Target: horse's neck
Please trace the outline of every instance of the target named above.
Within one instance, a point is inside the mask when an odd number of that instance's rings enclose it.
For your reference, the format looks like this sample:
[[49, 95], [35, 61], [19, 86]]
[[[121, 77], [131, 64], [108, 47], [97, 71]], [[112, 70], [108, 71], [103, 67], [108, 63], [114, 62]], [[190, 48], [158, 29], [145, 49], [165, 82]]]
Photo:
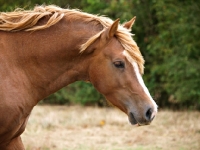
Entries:
[[[87, 80], [88, 78], [87, 69], [89, 62], [84, 56], [86, 56], [84, 54], [80, 54], [80, 48], [81, 44], [85, 43], [88, 38], [86, 35], [88, 35], [88, 32], [92, 33], [91, 28], [88, 29], [90, 30], [86, 30], [84, 24], [81, 27], [81, 23], [73, 24], [74, 23], [64, 22], [60, 22], [57, 26], [58, 28], [54, 30], [53, 28], [54, 33], [49, 33], [51, 37], [47, 40], [45, 40], [47, 45], [48, 44], [49, 44], [48, 48], [45, 51], [43, 58], [40, 59], [44, 59], [46, 64], [42, 69], [46, 69], [42, 78], [43, 81], [46, 81], [46, 90], [45, 88], [46, 95], [48, 95], [55, 92], [63, 87], [68, 85], [69, 84], [78, 80]], [[53, 39], [52, 37], [53, 34]]]
[[37, 101], [42, 99], [52, 93], [69, 84], [78, 80], [88, 80], [87, 73], [88, 61], [79, 52], [81, 43], [82, 45], [88, 37], [84, 38], [84, 36], [92, 33], [90, 28], [86, 31], [84, 24], [82, 28], [80, 24], [73, 24], [64, 20], [48, 29], [39, 31], [24, 33], [23, 34], [17, 33], [17, 37], [13, 36], [13, 43], [15, 40], [15, 49], [14, 47], [10, 50], [14, 50], [19, 51], [15, 54], [21, 57], [16, 57], [18, 62], [18, 67], [23, 71], [26, 76], [30, 86], [29, 88], [34, 92]]

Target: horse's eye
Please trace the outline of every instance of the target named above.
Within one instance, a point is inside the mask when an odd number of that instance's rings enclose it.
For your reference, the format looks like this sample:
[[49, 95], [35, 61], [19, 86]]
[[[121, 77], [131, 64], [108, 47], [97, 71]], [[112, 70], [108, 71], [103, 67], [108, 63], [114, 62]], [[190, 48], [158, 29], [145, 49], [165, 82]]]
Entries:
[[114, 62], [115, 67], [118, 68], [125, 68], [125, 66], [124, 62], [120, 61], [115, 61], [117, 62]]

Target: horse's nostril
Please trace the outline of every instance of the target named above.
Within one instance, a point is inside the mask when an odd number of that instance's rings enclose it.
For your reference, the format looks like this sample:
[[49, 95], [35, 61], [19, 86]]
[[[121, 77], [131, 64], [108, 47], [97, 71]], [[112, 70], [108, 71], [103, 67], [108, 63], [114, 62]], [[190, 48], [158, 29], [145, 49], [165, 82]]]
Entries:
[[149, 108], [146, 113], [146, 117], [147, 121], [151, 121], [153, 118], [152, 114], [152, 110], [153, 109]]

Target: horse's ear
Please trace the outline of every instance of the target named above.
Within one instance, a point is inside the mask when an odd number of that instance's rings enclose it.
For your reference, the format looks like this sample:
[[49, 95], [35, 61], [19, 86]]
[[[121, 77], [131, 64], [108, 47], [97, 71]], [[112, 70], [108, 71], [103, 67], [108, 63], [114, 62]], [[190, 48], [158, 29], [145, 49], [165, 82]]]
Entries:
[[107, 40], [111, 38], [115, 35], [118, 28], [119, 23], [119, 19], [115, 20], [111, 26], [105, 30], [104, 34], [105, 34]]
[[[104, 44], [108, 42], [116, 33], [118, 28], [119, 23], [119, 19], [118, 19], [114, 21], [112, 25], [101, 32], [100, 32], [92, 37], [91, 40], [87, 41], [87, 43], [86, 43], [81, 46], [81, 51], [79, 52], [82, 52], [87, 49], [88, 54], [89, 53], [92, 53], [93, 52], [95, 48], [91, 46], [87, 46], [93, 44], [100, 35], [101, 40], [103, 41], [102, 43]], [[94, 39], [96, 40], [93, 40]]]
[[134, 17], [129, 21], [125, 23], [124, 23], [123, 27], [129, 29], [127, 30], [131, 30], [132, 27], [136, 19], [136, 16]]

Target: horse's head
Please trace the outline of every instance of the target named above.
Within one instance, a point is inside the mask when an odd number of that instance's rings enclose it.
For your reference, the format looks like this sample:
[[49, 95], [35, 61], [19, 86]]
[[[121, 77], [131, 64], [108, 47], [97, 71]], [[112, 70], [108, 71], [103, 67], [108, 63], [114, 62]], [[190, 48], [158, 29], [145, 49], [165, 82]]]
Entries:
[[[107, 100], [127, 114], [131, 123], [132, 124], [136, 124], [143, 125], [150, 124], [157, 112], [157, 106], [156, 104], [150, 95], [149, 92], [144, 83], [141, 75], [143, 71], [140, 66], [143, 66], [144, 61], [138, 48], [128, 32], [125, 28], [130, 29], [135, 19], [133, 19], [126, 23], [124, 27], [120, 26], [121, 29], [127, 32], [127, 36], [118, 29], [119, 20], [117, 20], [109, 27], [105, 29], [100, 33], [98, 38], [89, 46], [87, 47], [86, 51], [92, 55], [91, 62], [89, 68], [89, 78], [90, 82], [94, 85], [97, 90], [105, 96]], [[132, 49], [133, 53], [136, 53], [134, 58], [131, 54], [126, 48], [131, 48], [131, 44], [126, 47], [123, 44], [123, 36], [128, 37], [128, 42], [132, 42], [136, 49]], [[137, 58], [141, 60], [139, 65]], [[119, 37], [121, 33], [121, 40]]]

